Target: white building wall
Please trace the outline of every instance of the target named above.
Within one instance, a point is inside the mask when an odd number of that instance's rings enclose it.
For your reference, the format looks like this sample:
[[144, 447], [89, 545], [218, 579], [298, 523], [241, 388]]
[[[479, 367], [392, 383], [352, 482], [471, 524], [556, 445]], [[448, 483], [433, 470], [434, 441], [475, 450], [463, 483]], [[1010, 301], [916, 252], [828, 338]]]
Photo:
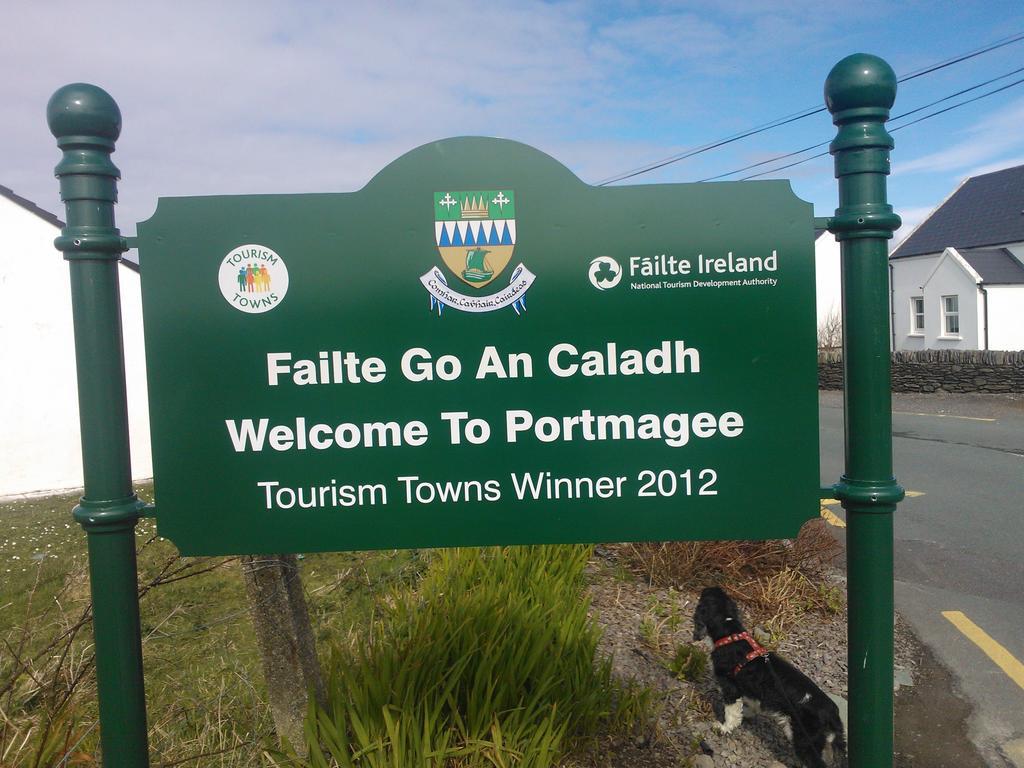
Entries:
[[818, 328], [820, 329], [832, 314], [841, 319], [841, 270], [840, 247], [834, 236], [826, 230], [815, 241], [816, 312]]
[[[902, 258], [890, 262], [893, 269], [893, 308], [895, 320], [895, 350], [947, 349], [980, 349], [985, 345], [982, 332], [984, 308], [980, 298], [976, 276], [951, 248], [942, 253]], [[958, 296], [960, 333], [948, 336], [944, 331], [943, 296]], [[924, 297], [925, 320], [923, 333], [913, 332], [911, 297]]]
[[1024, 349], [1024, 285], [997, 285], [987, 286], [988, 302], [989, 348], [993, 350], [1015, 351]]
[[[0, 340], [7, 360], [0, 384], [0, 497], [83, 486], [68, 265], [52, 245], [59, 229], [7, 198], [0, 197]], [[142, 323], [138, 274], [122, 266], [122, 315], [125, 328], [126, 362], [134, 478], [141, 479], [152, 476], [142, 337]]]
[[[922, 350], [927, 348], [925, 333], [917, 334], [913, 332], [911, 321], [911, 297], [925, 295], [924, 286], [934, 269], [938, 255], [931, 255], [902, 258], [890, 262], [892, 269], [892, 287], [894, 344], [895, 350]], [[929, 329], [930, 310], [933, 309], [925, 298], [925, 330]], [[937, 330], [932, 319], [932, 336]]]
[[[947, 251], [939, 260], [938, 265], [924, 288], [925, 304], [925, 349], [980, 349], [984, 344], [980, 333], [982, 308], [976, 281], [966, 273], [963, 266]], [[958, 295], [960, 333], [955, 335], [947, 335], [944, 331], [943, 306], [942, 296]]]
[[135, 270], [122, 266], [119, 270], [123, 342], [124, 346], [130, 446], [133, 480], [148, 480], [153, 476], [148, 405], [148, 389], [146, 369], [140, 274]]

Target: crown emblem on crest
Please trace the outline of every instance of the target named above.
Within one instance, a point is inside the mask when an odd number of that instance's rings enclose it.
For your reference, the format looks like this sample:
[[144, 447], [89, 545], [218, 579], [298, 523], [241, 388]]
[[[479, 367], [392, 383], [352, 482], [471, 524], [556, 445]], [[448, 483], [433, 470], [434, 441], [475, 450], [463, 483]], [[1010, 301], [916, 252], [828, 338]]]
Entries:
[[466, 197], [461, 206], [461, 219], [485, 219], [489, 217], [489, 207], [486, 197], [474, 197], [471, 199]]

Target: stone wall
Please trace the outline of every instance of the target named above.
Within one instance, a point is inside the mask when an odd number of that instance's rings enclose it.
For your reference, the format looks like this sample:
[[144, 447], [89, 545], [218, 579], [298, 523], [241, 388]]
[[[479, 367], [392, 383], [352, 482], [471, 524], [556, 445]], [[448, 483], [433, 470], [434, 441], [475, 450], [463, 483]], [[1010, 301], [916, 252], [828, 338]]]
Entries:
[[[1005, 393], [1024, 393], [1024, 352], [990, 351], [925, 350], [912, 352], [900, 351], [892, 354], [892, 388], [894, 392]], [[842, 352], [818, 352], [819, 389], [842, 389]]]

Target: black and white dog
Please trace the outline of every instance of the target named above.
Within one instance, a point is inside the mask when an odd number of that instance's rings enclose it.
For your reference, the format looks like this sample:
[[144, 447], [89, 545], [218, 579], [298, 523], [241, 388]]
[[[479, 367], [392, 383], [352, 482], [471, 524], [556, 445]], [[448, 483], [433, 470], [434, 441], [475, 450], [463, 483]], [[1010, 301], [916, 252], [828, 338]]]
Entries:
[[814, 682], [782, 658], [764, 649], [743, 627], [737, 606], [720, 587], [710, 587], [703, 590], [694, 615], [694, 641], [709, 637], [714, 643], [712, 658], [714, 673], [724, 700], [724, 723], [717, 724], [720, 732], [729, 733], [742, 723], [744, 701], [776, 719], [792, 742], [797, 756], [809, 768], [825, 768], [823, 753], [827, 745], [845, 753], [845, 739], [838, 707]]

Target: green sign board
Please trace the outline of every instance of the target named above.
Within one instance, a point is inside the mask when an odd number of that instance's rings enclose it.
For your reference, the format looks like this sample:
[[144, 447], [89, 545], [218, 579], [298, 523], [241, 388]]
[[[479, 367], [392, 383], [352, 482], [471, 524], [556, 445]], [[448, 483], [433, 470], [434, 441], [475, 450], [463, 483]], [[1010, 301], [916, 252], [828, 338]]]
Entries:
[[591, 188], [540, 151], [509, 141], [463, 137], [424, 146], [396, 160], [357, 193], [168, 198], [138, 227], [159, 532], [186, 554], [260, 553], [549, 542], [791, 537], [818, 509], [819, 489], [812, 210], [782, 181]]

